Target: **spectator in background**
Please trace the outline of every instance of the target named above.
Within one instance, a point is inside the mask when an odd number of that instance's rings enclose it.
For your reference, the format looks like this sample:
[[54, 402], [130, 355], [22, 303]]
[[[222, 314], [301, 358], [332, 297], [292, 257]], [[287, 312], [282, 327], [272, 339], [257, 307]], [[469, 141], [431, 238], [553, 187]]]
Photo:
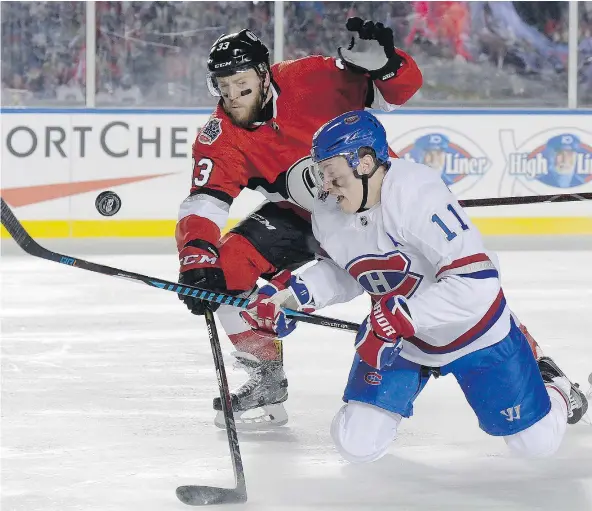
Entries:
[[[465, 102], [476, 95], [491, 104], [490, 99], [533, 101], [537, 107], [567, 96], [566, 76], [567, 2], [316, 2], [285, 1], [284, 59], [292, 59], [311, 54], [329, 54], [341, 43], [340, 21], [350, 15], [382, 20], [396, 32], [396, 45], [413, 52], [427, 79], [421, 94], [432, 100]], [[273, 51], [274, 31], [274, 2], [156, 2], [97, 2], [96, 92], [98, 105], [138, 104], [157, 106], [214, 106], [204, 82], [206, 60], [213, 33], [231, 32], [248, 25]], [[2, 104], [60, 104], [63, 100], [83, 104], [86, 84], [85, 41], [85, 2], [1, 2]], [[579, 78], [582, 94], [592, 90], [592, 62], [589, 49], [592, 26], [592, 2], [579, 2], [581, 25]]]

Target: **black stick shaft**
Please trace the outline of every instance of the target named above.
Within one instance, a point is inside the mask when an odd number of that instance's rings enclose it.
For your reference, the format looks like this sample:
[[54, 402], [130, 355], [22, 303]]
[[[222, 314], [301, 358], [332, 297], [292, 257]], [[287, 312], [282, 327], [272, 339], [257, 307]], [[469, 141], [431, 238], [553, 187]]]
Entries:
[[246, 501], [246, 485], [244, 471], [239, 446], [236, 427], [229, 388], [221, 349], [213, 312], [208, 306], [205, 311], [205, 318], [217, 376], [222, 407], [231, 455], [235, 479], [235, 485], [237, 489], [244, 494]]
[[493, 198], [475, 199], [459, 200], [460, 205], [464, 207], [483, 207], [509, 205], [517, 205], [539, 203], [564, 202], [568, 202], [592, 200], [592, 193], [581, 193], [578, 194], [537, 195], [518, 197], [509, 197]]
[[176, 494], [180, 501], [188, 505], [200, 506], [204, 505], [238, 503], [247, 501], [246, 483], [239, 444], [229, 388], [221, 349], [213, 312], [210, 307], [205, 308], [205, 319], [212, 351], [225, 423], [235, 482], [235, 488], [223, 488], [207, 486], [191, 485], [180, 486], [176, 489]]

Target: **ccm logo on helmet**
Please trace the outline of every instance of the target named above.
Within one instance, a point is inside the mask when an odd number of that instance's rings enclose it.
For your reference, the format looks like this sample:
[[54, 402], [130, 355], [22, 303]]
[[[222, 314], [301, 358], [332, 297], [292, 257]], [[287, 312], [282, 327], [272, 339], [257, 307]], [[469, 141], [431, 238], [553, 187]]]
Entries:
[[247, 37], [254, 41], [258, 41], [258, 40], [257, 36], [250, 31], [247, 30], [246, 33]]
[[200, 264], [203, 263], [208, 263], [214, 265], [217, 261], [217, 257], [215, 256], [210, 257], [204, 254], [200, 255], [189, 255], [184, 257], [180, 260], [180, 264], [183, 266], [196, 263]]
[[219, 63], [214, 66], [216, 68], [220, 68], [225, 67], [231, 64], [233, 62], [229, 61], [227, 62]]

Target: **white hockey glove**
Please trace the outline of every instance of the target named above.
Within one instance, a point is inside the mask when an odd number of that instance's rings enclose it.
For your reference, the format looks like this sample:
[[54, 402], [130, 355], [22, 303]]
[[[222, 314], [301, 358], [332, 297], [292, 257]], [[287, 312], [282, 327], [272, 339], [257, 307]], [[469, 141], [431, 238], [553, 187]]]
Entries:
[[403, 62], [402, 58], [395, 52], [393, 32], [391, 28], [384, 26], [381, 22], [365, 21], [358, 17], [352, 17], [347, 20], [346, 25], [347, 30], [353, 33], [348, 48], [338, 47], [338, 53], [345, 66], [355, 72], [362, 73], [368, 73], [372, 80], [387, 80], [396, 76], [398, 70]]

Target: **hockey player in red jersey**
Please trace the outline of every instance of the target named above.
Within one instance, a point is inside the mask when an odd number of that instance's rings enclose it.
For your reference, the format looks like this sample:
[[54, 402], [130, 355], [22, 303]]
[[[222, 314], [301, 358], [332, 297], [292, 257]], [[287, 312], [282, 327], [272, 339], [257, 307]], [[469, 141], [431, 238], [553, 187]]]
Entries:
[[[269, 278], [281, 270], [295, 268], [313, 259], [317, 248], [310, 225], [310, 211], [315, 193], [310, 154], [312, 135], [328, 120], [347, 111], [369, 107], [390, 111], [408, 101], [423, 83], [421, 73], [411, 57], [394, 46], [392, 30], [380, 24], [351, 17], [345, 24], [351, 41], [347, 48], [338, 48], [339, 58], [315, 56], [269, 65], [269, 50], [249, 29], [222, 36], [212, 46], [208, 61], [208, 84], [212, 93], [222, 98], [210, 119], [198, 134], [193, 147], [193, 178], [189, 197], [181, 204], [176, 232], [180, 263], [180, 282], [218, 291], [250, 293], [259, 277]], [[249, 373], [249, 381], [233, 392], [233, 404], [239, 426], [250, 424], [280, 425], [288, 421], [282, 404], [287, 398], [287, 382], [283, 369], [281, 343], [271, 334], [252, 330], [241, 318], [236, 309], [222, 306], [218, 311], [219, 318], [236, 349], [235, 358]], [[269, 200], [220, 239], [221, 230], [227, 222], [230, 205], [244, 187], [259, 191]], [[195, 298], [179, 296], [194, 314], [203, 314], [203, 303]], [[250, 421], [241, 412], [262, 407], [262, 416]], [[223, 422], [219, 413], [215, 423], [222, 427]], [[221, 409], [217, 398], [213, 408]]]

